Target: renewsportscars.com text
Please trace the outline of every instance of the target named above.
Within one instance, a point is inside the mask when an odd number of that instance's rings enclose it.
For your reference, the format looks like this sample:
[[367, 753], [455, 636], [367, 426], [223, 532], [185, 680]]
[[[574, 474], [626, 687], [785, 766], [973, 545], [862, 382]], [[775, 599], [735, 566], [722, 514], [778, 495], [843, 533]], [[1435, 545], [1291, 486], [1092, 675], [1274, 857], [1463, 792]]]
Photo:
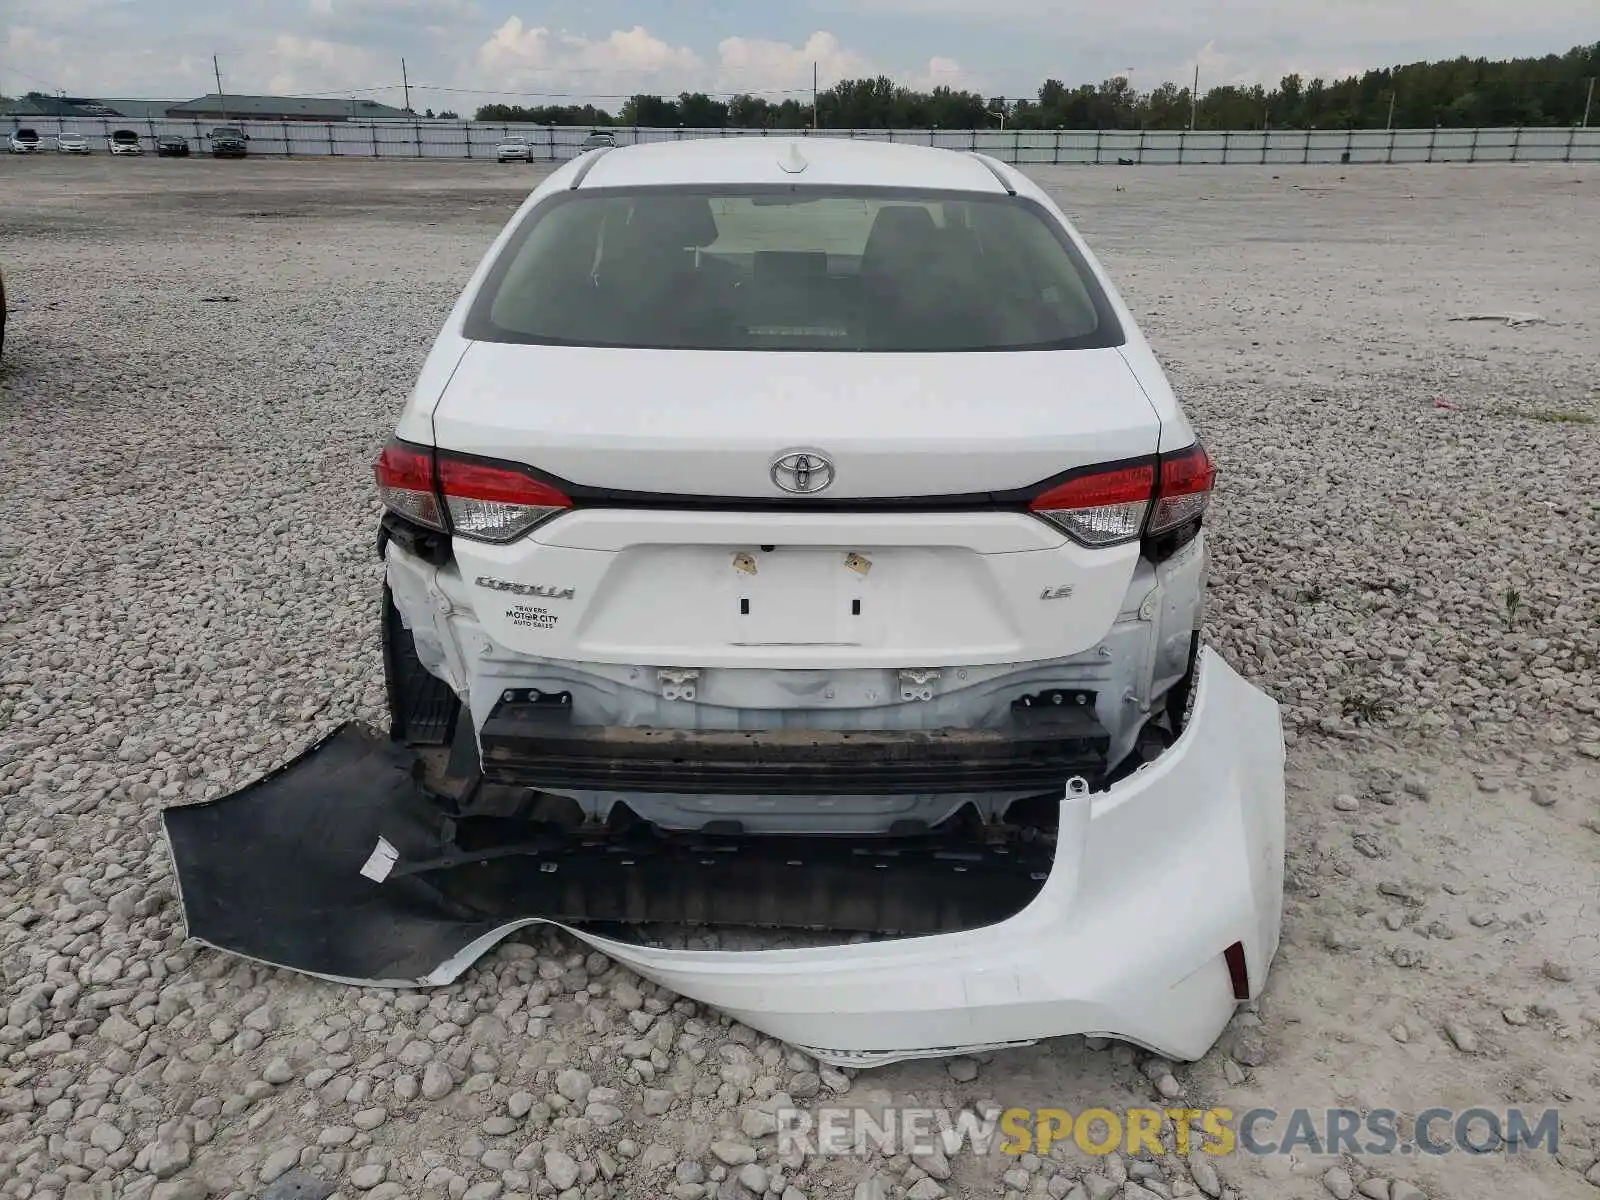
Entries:
[[1335, 1155], [1377, 1156], [1557, 1152], [1560, 1111], [1428, 1108], [1412, 1116], [1392, 1109], [1311, 1108], [1234, 1110], [1225, 1108], [1092, 1108], [1076, 1112], [1055, 1108], [1013, 1108], [981, 1114], [972, 1111], [900, 1107], [874, 1113], [850, 1107], [824, 1107], [812, 1110], [786, 1108], [777, 1110], [779, 1151], [789, 1147], [809, 1155], [854, 1156], [928, 1153], [1047, 1154], [1055, 1146], [1070, 1145], [1092, 1157], [1113, 1153], [1162, 1155], [1168, 1152], [1160, 1136], [1168, 1123], [1176, 1154]]

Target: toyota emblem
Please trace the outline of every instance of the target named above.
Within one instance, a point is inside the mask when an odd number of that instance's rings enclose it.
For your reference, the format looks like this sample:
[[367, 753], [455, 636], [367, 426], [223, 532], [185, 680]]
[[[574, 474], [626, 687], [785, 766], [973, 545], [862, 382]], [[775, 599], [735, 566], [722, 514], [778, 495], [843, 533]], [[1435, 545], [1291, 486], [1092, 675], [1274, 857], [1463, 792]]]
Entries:
[[771, 477], [776, 486], [785, 491], [796, 494], [813, 494], [823, 491], [831, 485], [835, 476], [834, 464], [827, 457], [818, 452], [809, 450], [796, 450], [782, 454], [773, 461], [770, 470]]

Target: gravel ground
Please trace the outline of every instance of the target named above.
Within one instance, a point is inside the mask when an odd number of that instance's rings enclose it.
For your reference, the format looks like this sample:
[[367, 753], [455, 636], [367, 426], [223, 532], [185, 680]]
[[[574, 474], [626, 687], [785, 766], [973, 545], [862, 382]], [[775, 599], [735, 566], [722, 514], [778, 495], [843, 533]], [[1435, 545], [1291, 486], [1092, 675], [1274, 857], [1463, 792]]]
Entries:
[[[347, 718], [383, 722], [369, 464], [457, 287], [537, 173], [514, 167], [371, 163], [109, 161], [0, 161], [0, 260], [14, 309], [0, 376], [0, 478], [8, 511], [0, 547], [0, 1196], [61, 1200], [281, 1195], [307, 1171], [346, 1197], [831, 1197], [1045, 1196], [1090, 1200], [1188, 1196], [1394, 1200], [1600, 1196], [1600, 511], [1594, 479], [1600, 412], [1600, 176], [1593, 167], [1040, 170], [1117, 275], [1221, 465], [1209, 638], [1283, 702], [1290, 732], [1290, 889], [1284, 947], [1265, 997], [1202, 1063], [1176, 1067], [1077, 1039], [970, 1060], [836, 1074], [550, 936], [502, 946], [454, 987], [414, 995], [336, 987], [185, 947], [159, 827], [159, 806], [235, 789]], [[865, 1105], [1227, 1105], [1562, 1109], [1562, 1152], [1519, 1156], [1124, 1158], [777, 1159], [767, 1114], [776, 1098]], [[1487, 312], [1536, 312], [1537, 323], [1449, 320]]]

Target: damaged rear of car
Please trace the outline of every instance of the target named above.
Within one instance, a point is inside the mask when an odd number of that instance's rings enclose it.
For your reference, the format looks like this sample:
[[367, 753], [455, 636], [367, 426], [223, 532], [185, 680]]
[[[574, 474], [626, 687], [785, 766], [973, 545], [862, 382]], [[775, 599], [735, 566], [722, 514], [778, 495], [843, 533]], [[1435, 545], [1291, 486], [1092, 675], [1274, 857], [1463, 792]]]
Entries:
[[[595, 152], [565, 166], [537, 189], [490, 249], [445, 325], [374, 473], [382, 500], [383, 632], [393, 737], [410, 759], [346, 733], [260, 786], [233, 810], [262, 838], [298, 804], [320, 831], [312, 855], [354, 861], [325, 910], [387, 894], [431, 931], [414, 945], [228, 947], [338, 978], [441, 983], [519, 924], [557, 922], [653, 979], [832, 1062], [873, 1063], [1077, 1033], [1111, 1034], [1187, 1060], [1209, 1048], [1239, 1001], [1258, 995], [1277, 945], [1282, 893], [1282, 740], [1276, 705], [1200, 646], [1212, 464], [1113, 286], [1058, 208], [1023, 175], [979, 155], [905, 147], [708, 141]], [[687, 924], [804, 929], [815, 946], [746, 952], [673, 950], [651, 942], [652, 927]], [[220, 842], [217, 813], [192, 812], [174, 853]], [[363, 769], [384, 782], [352, 797], [348, 784]]]

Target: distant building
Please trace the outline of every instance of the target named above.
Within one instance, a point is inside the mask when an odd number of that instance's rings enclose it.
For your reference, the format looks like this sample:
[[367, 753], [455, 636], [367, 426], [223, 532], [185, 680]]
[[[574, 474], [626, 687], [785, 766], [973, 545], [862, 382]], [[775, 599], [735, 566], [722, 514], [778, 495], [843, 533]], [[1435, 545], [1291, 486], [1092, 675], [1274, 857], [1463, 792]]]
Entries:
[[114, 115], [130, 119], [160, 119], [165, 117], [168, 109], [178, 102], [173, 100], [151, 100], [105, 99], [98, 102], [113, 111]]
[[15, 99], [0, 99], [0, 117], [61, 119], [66, 118], [119, 118], [133, 119], [164, 118], [169, 107], [179, 102], [169, 100], [113, 100], [78, 97], [61, 97], [32, 92]]
[[228, 120], [337, 122], [382, 119], [411, 119], [415, 114], [367, 99], [290, 97], [210, 94], [187, 102], [169, 105], [165, 110], [168, 117], [218, 121]]

